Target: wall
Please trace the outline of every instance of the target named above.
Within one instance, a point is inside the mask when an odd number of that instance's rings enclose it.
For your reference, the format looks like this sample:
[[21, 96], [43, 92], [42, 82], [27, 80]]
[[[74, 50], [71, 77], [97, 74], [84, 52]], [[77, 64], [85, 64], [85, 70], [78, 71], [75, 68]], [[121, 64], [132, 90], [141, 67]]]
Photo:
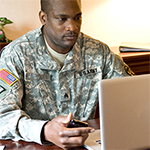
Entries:
[[8, 38], [13, 39], [13, 40], [17, 38], [31, 30], [40, 26], [41, 26], [40, 22], [38, 18], [38, 13], [40, 9], [40, 5], [39, 0], [0, 0], [0, 17], [6, 17], [14, 22], [13, 23], [13, 24], [6, 25], [5, 28], [5, 32]]
[[83, 4], [83, 13], [83, 19], [83, 26], [82, 30], [92, 36], [105, 42], [110, 46], [118, 46], [123, 42], [133, 42], [150, 43], [150, 21], [149, 17], [150, 11], [150, 0], [91, 0], [82, 0]]
[[[150, 0], [82, 0], [83, 20], [82, 31], [95, 38], [99, 39], [104, 42], [111, 46], [119, 46], [122, 41], [135, 42], [150, 43], [150, 21], [149, 17], [150, 11], [149, 7], [150, 5]], [[40, 5], [39, 0], [0, 0], [0, 16], [6, 16], [15, 23], [5, 26], [5, 30], [8, 37], [14, 40], [22, 35], [27, 32], [42, 25], [38, 18], [38, 13], [40, 9]]]

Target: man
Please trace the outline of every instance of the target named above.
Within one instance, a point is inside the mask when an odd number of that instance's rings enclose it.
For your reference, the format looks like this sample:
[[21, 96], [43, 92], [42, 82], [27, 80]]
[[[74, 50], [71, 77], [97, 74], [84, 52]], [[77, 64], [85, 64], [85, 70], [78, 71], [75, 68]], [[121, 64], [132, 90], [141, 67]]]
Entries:
[[40, 28], [32, 31], [19, 38], [3, 49], [0, 61], [0, 139], [9, 139], [18, 140], [33, 141], [41, 144], [51, 142], [65, 149], [82, 146], [89, 133], [94, 131], [94, 129], [90, 127], [74, 128], [66, 128], [72, 118], [84, 121], [93, 118], [94, 116], [98, 98], [97, 95], [97, 84], [99, 80], [103, 79], [120, 77], [132, 75], [132, 72], [119, 56], [113, 54], [105, 44], [97, 40], [91, 38], [80, 32], [81, 22], [82, 22], [81, 1], [79, 0], [41, 0], [41, 10], [39, 14], [40, 19], [43, 26]]

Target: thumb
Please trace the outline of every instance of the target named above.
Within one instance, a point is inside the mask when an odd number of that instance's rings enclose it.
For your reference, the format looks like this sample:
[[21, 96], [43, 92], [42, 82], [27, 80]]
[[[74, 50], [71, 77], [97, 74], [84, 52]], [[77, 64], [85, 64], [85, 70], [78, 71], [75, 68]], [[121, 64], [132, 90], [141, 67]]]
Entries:
[[63, 123], [66, 124], [67, 124], [73, 119], [73, 115], [71, 111], [65, 118]]

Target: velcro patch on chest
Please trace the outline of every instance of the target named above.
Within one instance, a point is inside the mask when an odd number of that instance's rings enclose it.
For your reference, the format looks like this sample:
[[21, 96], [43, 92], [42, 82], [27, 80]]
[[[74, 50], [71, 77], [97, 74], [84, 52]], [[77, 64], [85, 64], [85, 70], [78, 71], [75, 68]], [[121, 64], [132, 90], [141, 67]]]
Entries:
[[19, 80], [12, 74], [8, 71], [4, 69], [1, 69], [0, 72], [0, 79], [4, 81], [4, 82], [10, 86], [11, 86], [16, 82]]

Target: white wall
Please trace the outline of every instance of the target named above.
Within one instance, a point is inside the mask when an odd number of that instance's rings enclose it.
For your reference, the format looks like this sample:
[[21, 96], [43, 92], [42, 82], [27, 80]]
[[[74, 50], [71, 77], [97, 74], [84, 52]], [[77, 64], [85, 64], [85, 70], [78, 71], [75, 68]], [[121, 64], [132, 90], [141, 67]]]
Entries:
[[[149, 17], [150, 13], [150, 0], [82, 0], [83, 20], [82, 31], [93, 37], [101, 40], [106, 43], [110, 46], [119, 46], [122, 41], [135, 42], [150, 43], [150, 21]], [[40, 5], [39, 0], [0, 0], [0, 17], [6, 16], [15, 23], [5, 26], [5, 31], [8, 37], [9, 38], [14, 40], [29, 31], [42, 25], [41, 24], [38, 17], [38, 13], [40, 9]]]
[[150, 0], [82, 0], [83, 6], [83, 18], [83, 26], [82, 30], [92, 36], [105, 42], [110, 46], [118, 46], [124, 41], [129, 42], [133, 42], [150, 43]]

